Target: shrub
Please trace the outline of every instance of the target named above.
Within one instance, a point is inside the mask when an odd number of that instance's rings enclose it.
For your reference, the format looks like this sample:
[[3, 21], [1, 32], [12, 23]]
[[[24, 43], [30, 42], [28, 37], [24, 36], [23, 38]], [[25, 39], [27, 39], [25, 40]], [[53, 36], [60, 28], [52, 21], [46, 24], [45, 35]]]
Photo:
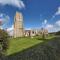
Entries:
[[9, 37], [7, 32], [3, 30], [0, 29], [0, 54], [5, 51], [7, 50], [8, 46], [8, 37]]

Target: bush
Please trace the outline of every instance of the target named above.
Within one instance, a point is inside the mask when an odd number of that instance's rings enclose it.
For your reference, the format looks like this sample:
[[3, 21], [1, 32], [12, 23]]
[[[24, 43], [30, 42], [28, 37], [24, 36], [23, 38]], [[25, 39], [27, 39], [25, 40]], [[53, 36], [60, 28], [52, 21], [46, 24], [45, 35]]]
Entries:
[[8, 46], [8, 37], [9, 37], [7, 32], [3, 30], [0, 29], [0, 55], [2, 51], [3, 52], [7, 50]]
[[57, 34], [55, 35], [60, 35], [60, 31], [59, 31], [55, 33]]

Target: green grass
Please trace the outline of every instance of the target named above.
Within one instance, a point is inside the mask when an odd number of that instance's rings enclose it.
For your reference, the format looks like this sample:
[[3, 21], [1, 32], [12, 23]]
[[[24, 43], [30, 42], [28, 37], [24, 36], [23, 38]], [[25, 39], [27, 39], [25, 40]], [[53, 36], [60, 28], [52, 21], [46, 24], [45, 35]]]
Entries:
[[17, 39], [12, 39], [10, 40], [9, 47], [7, 51], [7, 55], [13, 54], [21, 51], [34, 45], [38, 44], [39, 43], [44, 41], [37, 40], [34, 38], [15, 38]]
[[[37, 37], [32, 38], [28, 37], [24, 37], [26, 38], [14, 38], [10, 40], [9, 41], [9, 47], [7, 51], [7, 55], [10, 55], [21, 51], [28, 48], [40, 43], [44, 41], [42, 40], [38, 40]], [[49, 35], [48, 39], [50, 39], [54, 37], [50, 37]], [[39, 38], [39, 37], [38, 36], [38, 38]]]

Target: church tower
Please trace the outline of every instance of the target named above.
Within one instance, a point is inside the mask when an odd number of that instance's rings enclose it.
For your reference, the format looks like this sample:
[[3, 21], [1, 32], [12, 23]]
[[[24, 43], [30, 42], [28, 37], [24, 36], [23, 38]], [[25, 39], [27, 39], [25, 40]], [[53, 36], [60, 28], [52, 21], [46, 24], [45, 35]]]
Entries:
[[19, 37], [23, 37], [23, 18], [22, 13], [16, 12], [16, 14], [14, 18], [14, 38]]

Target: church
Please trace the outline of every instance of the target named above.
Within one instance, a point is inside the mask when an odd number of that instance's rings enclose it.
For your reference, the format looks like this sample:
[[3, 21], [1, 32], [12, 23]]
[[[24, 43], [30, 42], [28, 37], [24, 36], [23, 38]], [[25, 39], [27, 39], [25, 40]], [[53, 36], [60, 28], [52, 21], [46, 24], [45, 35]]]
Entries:
[[[14, 38], [18, 37], [22, 37], [26, 36], [24, 37], [30, 36], [30, 37], [38, 35], [42, 35], [41, 34], [43, 30], [37, 29], [25, 30], [23, 24], [23, 16], [21, 12], [16, 12], [16, 15], [14, 17], [14, 27], [13, 34]], [[48, 34], [48, 30], [46, 29], [44, 29], [45, 34]]]
[[16, 15], [14, 17], [14, 31], [13, 35], [14, 33], [14, 38], [19, 37], [23, 37], [24, 33], [23, 24], [23, 18], [22, 13], [16, 12]]

